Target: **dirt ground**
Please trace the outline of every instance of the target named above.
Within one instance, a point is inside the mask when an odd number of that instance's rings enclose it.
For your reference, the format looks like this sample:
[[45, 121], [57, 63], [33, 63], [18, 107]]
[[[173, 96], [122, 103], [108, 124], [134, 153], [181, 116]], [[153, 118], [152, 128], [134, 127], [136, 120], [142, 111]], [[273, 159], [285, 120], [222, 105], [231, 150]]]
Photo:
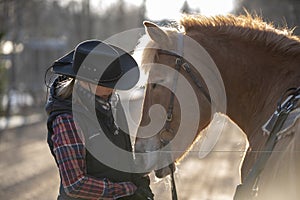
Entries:
[[56, 195], [58, 188], [59, 179], [54, 161], [51, 155], [46, 142], [46, 122], [40, 123], [20, 128], [12, 129], [2, 132], [0, 139], [0, 155], [1, 159], [0, 168], [0, 197], [4, 200], [19, 200], [24, 199], [29, 200], [52, 200], [56, 199]]
[[[53, 159], [48, 148], [46, 141], [46, 127], [45, 122], [14, 129], [6, 130], [0, 134], [0, 155], [1, 159], [0, 166], [0, 199], [7, 200], [52, 200], [56, 199], [58, 189], [59, 181], [58, 173]], [[243, 134], [235, 125], [226, 120], [226, 126], [217, 143], [209, 154], [204, 158], [199, 158], [199, 150], [201, 154], [200, 157], [203, 157], [203, 148], [200, 150], [202, 144], [200, 141], [187, 157], [183, 160], [179, 166], [175, 176], [176, 180], [178, 197], [179, 200], [231, 200], [236, 186], [239, 182], [239, 166], [246, 146], [246, 142]], [[155, 200], [166, 200], [171, 199], [170, 193], [169, 179], [156, 180], [151, 173], [152, 182], [151, 186], [155, 195]]]

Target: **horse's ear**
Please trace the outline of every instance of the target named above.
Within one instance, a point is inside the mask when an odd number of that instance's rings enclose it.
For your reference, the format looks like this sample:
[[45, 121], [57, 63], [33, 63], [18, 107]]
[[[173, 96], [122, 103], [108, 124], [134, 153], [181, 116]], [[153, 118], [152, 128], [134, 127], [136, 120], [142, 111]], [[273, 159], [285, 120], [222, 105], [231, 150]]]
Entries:
[[164, 42], [169, 40], [167, 35], [165, 31], [160, 28], [160, 27], [153, 23], [148, 21], [144, 21], [144, 23], [143, 23], [145, 27], [146, 32], [150, 37], [152, 40], [158, 43], [160, 43], [164, 41]]

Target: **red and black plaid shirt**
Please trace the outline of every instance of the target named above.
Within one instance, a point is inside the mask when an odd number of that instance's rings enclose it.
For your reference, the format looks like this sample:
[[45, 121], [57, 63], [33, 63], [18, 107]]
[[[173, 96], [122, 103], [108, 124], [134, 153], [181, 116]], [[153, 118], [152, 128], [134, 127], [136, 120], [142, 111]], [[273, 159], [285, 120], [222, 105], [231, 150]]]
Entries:
[[76, 126], [72, 115], [67, 114], [63, 114], [56, 117], [52, 126], [54, 134], [53, 133], [52, 139], [54, 147], [54, 151], [58, 164], [63, 186], [67, 194], [73, 197], [88, 199], [116, 199], [125, 196], [133, 195], [137, 187], [131, 182], [123, 182], [115, 183], [111, 182], [107, 179], [101, 179], [89, 176], [86, 173], [86, 162], [85, 158], [86, 154], [84, 145], [80, 137], [81, 131], [78, 126]]

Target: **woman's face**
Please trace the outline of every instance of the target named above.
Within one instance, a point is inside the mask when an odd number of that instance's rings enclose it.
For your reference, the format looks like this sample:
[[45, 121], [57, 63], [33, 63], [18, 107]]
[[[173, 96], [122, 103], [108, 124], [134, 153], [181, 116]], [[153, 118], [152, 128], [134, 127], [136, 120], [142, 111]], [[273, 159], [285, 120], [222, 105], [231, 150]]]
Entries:
[[85, 88], [85, 89], [90, 90], [96, 95], [99, 96], [104, 99], [108, 99], [108, 98], [112, 93], [114, 89], [110, 88], [97, 85], [90, 83], [85, 82], [83, 81], [79, 81], [80, 85]]

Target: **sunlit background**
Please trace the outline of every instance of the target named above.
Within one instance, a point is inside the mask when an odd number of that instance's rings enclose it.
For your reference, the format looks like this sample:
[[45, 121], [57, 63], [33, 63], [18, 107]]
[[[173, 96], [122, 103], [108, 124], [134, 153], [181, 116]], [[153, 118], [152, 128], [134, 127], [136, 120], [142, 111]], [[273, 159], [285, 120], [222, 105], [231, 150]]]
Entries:
[[[43, 83], [43, 74], [48, 66], [56, 59], [74, 47], [81, 41], [92, 38], [103, 40], [117, 33], [134, 28], [141, 27], [144, 20], [149, 20], [161, 24], [180, 19], [181, 13], [190, 14], [214, 15], [230, 13], [234, 8], [234, 0], [119, 0], [48, 0], [44, 1], [34, 0], [21, 1], [13, 0], [2, 0], [0, 3], [0, 17], [1, 21], [0, 32], [1, 41], [0, 44], [1, 62], [0, 101], [0, 114], [8, 116], [12, 114], [21, 112], [22, 107], [37, 105], [41, 106], [44, 102], [43, 95], [38, 94], [45, 94], [45, 86]], [[35, 71], [27, 76], [22, 76], [29, 71]]]
[[[141, 28], [144, 20], [149, 20], [161, 25], [180, 18], [181, 13], [207, 15], [207, 16], [230, 13], [235, 14], [245, 13], [244, 7], [251, 13], [255, 12], [263, 17], [267, 21], [271, 21], [277, 26], [286, 25], [291, 28], [300, 26], [300, 7], [299, 0], [201, 0], [0, 0], [0, 155], [1, 159], [0, 172], [0, 199], [36, 199], [51, 200], [56, 199], [58, 188], [58, 175], [54, 160], [51, 156], [46, 141], [46, 116], [44, 108], [47, 91], [44, 82], [44, 75], [47, 68], [51, 65], [53, 61], [72, 49], [81, 41], [93, 38], [104, 40], [120, 32], [136, 28]], [[186, 172], [195, 172], [195, 177], [189, 173], [179, 190], [194, 199], [199, 199], [199, 187], [203, 193], [209, 190], [207, 198], [214, 199], [211, 195], [211, 185], [207, 184], [206, 179], [214, 180], [213, 187], [218, 181], [214, 177], [208, 178], [194, 169], [199, 159], [186, 162]], [[220, 165], [219, 159], [209, 165], [205, 162], [206, 172], [219, 172]], [[196, 192], [192, 195], [186, 188], [193, 186]], [[162, 191], [166, 187], [159, 184], [156, 191]], [[294, 32], [299, 35], [300, 31], [297, 27]], [[227, 165], [231, 169], [233, 165]], [[159, 194], [164, 200], [163, 195]]]
[[[235, 14], [244, 13], [244, 9], [262, 16], [265, 20], [274, 22], [275, 26], [286, 25], [292, 28], [299, 25], [300, 3], [296, 0], [283, 1], [277, 0], [270, 1], [256, 0], [58, 0], [28, 0], [24, 1], [14, 0], [0, 0], [0, 116], [7, 116], [22, 113], [23, 108], [33, 106], [42, 107], [44, 103], [44, 95], [46, 91], [44, 83], [44, 73], [47, 68], [56, 59], [73, 48], [81, 41], [92, 38], [104, 40], [117, 33], [135, 28], [142, 27], [143, 21], [148, 20], [153, 21], [160, 25], [179, 19], [182, 13], [189, 14], [200, 14], [210, 16], [231, 13]], [[300, 29], [296, 28], [294, 33], [298, 34]]]
[[[171, 19], [178, 19], [183, 9], [188, 9], [192, 12], [196, 13], [200, 13], [204, 15], [208, 15], [225, 14], [233, 10], [233, 0], [147, 0], [149, 1], [143, 0], [123, 0], [129, 5], [140, 6], [145, 3], [146, 11], [145, 13], [147, 18], [152, 20]], [[95, 9], [99, 8], [105, 8], [117, 2], [117, 0], [107, 0], [103, 1], [91, 0], [91, 4]]]

